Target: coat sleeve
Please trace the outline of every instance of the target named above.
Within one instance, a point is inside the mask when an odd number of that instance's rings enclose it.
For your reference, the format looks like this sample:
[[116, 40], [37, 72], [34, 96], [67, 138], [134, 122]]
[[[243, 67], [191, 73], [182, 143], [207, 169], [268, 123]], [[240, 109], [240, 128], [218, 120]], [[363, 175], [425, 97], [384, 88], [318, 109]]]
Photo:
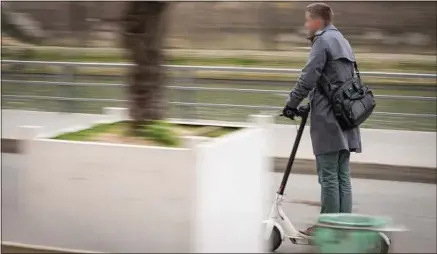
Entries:
[[321, 75], [326, 62], [327, 57], [326, 44], [322, 37], [316, 37], [311, 49], [308, 60], [305, 67], [303, 69], [294, 89], [292, 91], [287, 102], [287, 105], [292, 108], [297, 108], [301, 101], [307, 97], [309, 93], [316, 85]]

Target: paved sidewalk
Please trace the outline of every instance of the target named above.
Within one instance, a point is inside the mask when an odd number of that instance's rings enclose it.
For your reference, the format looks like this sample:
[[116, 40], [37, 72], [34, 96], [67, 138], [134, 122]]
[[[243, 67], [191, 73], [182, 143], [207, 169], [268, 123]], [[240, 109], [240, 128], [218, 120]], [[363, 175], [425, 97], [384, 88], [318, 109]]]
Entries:
[[96, 121], [105, 119], [106, 115], [88, 114], [75, 114], [56, 112], [31, 111], [19, 110], [2, 110], [1, 123], [2, 130], [1, 137], [9, 139], [21, 139], [17, 126], [37, 126], [41, 127], [41, 133], [51, 133], [57, 130], [76, 126], [87, 125]]

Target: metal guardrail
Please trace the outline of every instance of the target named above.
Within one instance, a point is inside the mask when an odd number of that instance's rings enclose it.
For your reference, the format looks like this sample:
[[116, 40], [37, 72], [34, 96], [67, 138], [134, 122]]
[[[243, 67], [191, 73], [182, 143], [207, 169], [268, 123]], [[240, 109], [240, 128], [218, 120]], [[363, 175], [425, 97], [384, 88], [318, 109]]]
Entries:
[[[124, 84], [110, 83], [78, 82], [74, 81], [74, 68], [83, 67], [110, 67], [115, 68], [131, 66], [133, 64], [125, 63], [107, 63], [61, 62], [31, 61], [7, 60], [1, 60], [2, 64], [44, 65], [59, 66], [64, 68], [57, 81], [25, 80], [2, 80], [3, 84], [55, 85], [56, 86], [65, 87], [67, 93], [65, 97], [61, 96], [51, 96], [10, 94], [2, 95], [3, 98], [8, 98], [14, 100], [60, 101], [75, 102], [125, 103], [127, 100], [111, 98], [81, 98], [73, 94], [69, 94], [70, 89], [74, 87], [124, 87]], [[232, 103], [205, 103], [197, 102], [195, 97], [197, 92], [226, 92], [230, 94], [237, 93], [247, 93], [285, 96], [290, 92], [285, 90], [263, 89], [230, 88], [220, 87], [207, 87], [189, 86], [167, 86], [168, 89], [179, 91], [185, 101], [173, 101], [169, 104], [196, 109], [201, 108], [228, 108], [254, 110], [280, 110], [282, 107], [263, 105], [244, 105]], [[257, 73], [272, 73], [281, 74], [300, 73], [301, 69], [270, 68], [248, 67], [207, 66], [164, 65], [170, 70], [183, 71], [183, 73], [207, 70], [212, 71], [240, 72]], [[372, 76], [390, 78], [431, 78], [436, 79], [437, 75], [429, 73], [404, 73], [382, 72], [360, 72], [364, 76]], [[423, 96], [391, 95], [375, 95], [375, 98], [395, 100], [426, 101], [433, 103], [437, 101], [437, 97]], [[411, 118], [436, 118], [437, 114], [410, 113], [390, 112], [374, 112], [375, 115], [388, 116], [399, 116]], [[185, 74], [184, 82], [193, 82], [189, 75], [194, 73]], [[186, 115], [188, 112], [182, 112]]]
[[[205, 103], [176, 102], [168, 102], [173, 105], [186, 106], [199, 107], [222, 108], [237, 108], [246, 109], [269, 110], [280, 110], [283, 108], [278, 106], [256, 105], [251, 105], [229, 104]], [[46, 100], [71, 101], [80, 102], [129, 102], [126, 100], [115, 99], [99, 98], [69, 98], [63, 97], [43, 96], [21, 95], [3, 95], [4, 98], [21, 99]], [[374, 114], [379, 115], [394, 116], [417, 117], [432, 118], [436, 118], [437, 115], [433, 114], [400, 113], [390, 112], [374, 112]]]
[[[283, 108], [278, 106], [256, 105], [251, 105], [229, 104], [210, 103], [180, 102], [169, 102], [169, 104], [181, 106], [203, 107], [218, 108], [237, 108], [246, 109], [269, 110], [280, 110]], [[63, 97], [45, 96], [23, 95], [1, 95], [5, 98], [18, 99], [46, 100], [70, 101], [81, 102], [128, 102], [128, 100], [115, 99], [101, 98], [71, 98]], [[437, 118], [437, 115], [433, 114], [402, 113], [390, 112], [373, 112], [377, 115], [396, 116], [433, 118]]]
[[[289, 73], [299, 74], [302, 69], [274, 68], [248, 67], [220, 66], [203, 66], [181, 65], [163, 65], [167, 68], [177, 70], [187, 70], [222, 71], [262, 73], [285, 74]], [[130, 63], [115, 63], [81, 62], [61, 62], [55, 61], [51, 62], [45, 61], [31, 61], [9, 60], [1, 60], [2, 64], [5, 63], [37, 64], [42, 65], [55, 65], [59, 66], [80, 67], [126, 67], [133, 65]], [[364, 71], [359, 73], [364, 76], [385, 77], [392, 78], [396, 77], [411, 78], [437, 78], [437, 74], [427, 73], [408, 73], [386, 72], [366, 72]]]
[[[176, 90], [187, 91], [205, 91], [228, 92], [234, 92], [255, 93], [259, 93], [287, 95], [291, 92], [290, 91], [282, 90], [251, 89], [232, 88], [210, 87], [171, 86], [170, 86], [166, 86], [167, 88]], [[42, 85], [47, 84], [63, 86], [71, 86], [71, 82], [55, 81], [42, 81], [20, 80], [1, 80], [5, 83], [15, 84], [29, 84]], [[373, 95], [377, 98], [385, 99], [416, 100], [433, 101], [437, 101], [437, 97], [417, 96], [390, 95], [389, 95]], [[91, 83], [75, 82], [73, 86], [89, 86], [126, 87], [126, 84], [102, 83]]]

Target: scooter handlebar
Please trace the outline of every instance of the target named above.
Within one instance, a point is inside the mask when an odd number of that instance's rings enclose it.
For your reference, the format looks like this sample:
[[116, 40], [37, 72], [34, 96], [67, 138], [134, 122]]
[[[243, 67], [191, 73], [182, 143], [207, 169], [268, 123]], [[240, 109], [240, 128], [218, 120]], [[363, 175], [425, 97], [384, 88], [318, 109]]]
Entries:
[[[296, 112], [295, 115], [299, 117], [302, 117], [308, 114], [310, 110], [310, 107], [308, 103], [307, 105], [303, 105], [298, 107]], [[284, 114], [282, 113], [278, 116], [284, 116]]]

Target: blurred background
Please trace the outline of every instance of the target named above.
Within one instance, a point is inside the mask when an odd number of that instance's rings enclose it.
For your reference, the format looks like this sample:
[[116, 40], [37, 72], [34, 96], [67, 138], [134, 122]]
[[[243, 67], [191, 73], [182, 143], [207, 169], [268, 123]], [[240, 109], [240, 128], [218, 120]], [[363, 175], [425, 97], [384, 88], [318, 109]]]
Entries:
[[[184, 231], [175, 237], [169, 237], [168, 231], [158, 231], [167, 237], [150, 238], [137, 232], [149, 230], [145, 218], [154, 221], [155, 217], [143, 218], [135, 202], [128, 201], [135, 209], [115, 215], [119, 224], [105, 223], [98, 212], [95, 220], [87, 214], [88, 206], [73, 207], [71, 211], [81, 211], [90, 224], [68, 210], [77, 192], [80, 200], [96, 206], [102, 204], [124, 209], [120, 204], [101, 197], [115, 197], [82, 182], [89, 171], [97, 169], [94, 181], [99, 182], [102, 170], [114, 167], [114, 178], [105, 186], [118, 193], [130, 189], [125, 187], [135, 182], [143, 195], [162, 193], [162, 185], [184, 189], [191, 184], [177, 184], [178, 177], [162, 177], [158, 173], [142, 178], [132, 174], [116, 175], [117, 170], [127, 165], [156, 172], [154, 164], [138, 162], [122, 155], [91, 158], [94, 150], [90, 148], [70, 153], [69, 148], [46, 150], [33, 147], [38, 161], [29, 164], [28, 147], [20, 145], [37, 135], [30, 129], [26, 132], [22, 125], [46, 126], [47, 133], [109, 116], [103, 114], [107, 107], [127, 108], [144, 114], [144, 104], [174, 121], [214, 120], [225, 126], [240, 126], [252, 114], [278, 114], [306, 62], [310, 48], [303, 28], [305, 6], [311, 2], [169, 2], [160, 22], [165, 28], [155, 48], [148, 45], [148, 31], [136, 32], [131, 38], [137, 45], [126, 47], [126, 23], [128, 2], [80, 1], [1, 1], [1, 59], [2, 148], [13, 147], [2, 150], [3, 202], [7, 239], [30, 243], [46, 238], [38, 243], [68, 245], [75, 242], [87, 248], [127, 251], [118, 246], [121, 235], [136, 251], [144, 246], [143, 237], [158, 245], [167, 240], [186, 246], [188, 236]], [[370, 2], [329, 2], [334, 11], [334, 24], [352, 44], [364, 82], [373, 90], [377, 101], [376, 112], [363, 124], [366, 143], [364, 155], [374, 160], [367, 164], [354, 161], [354, 213], [357, 206], [360, 213], [389, 215], [412, 230], [397, 238], [395, 252], [435, 252], [436, 220], [435, 187], [437, 170], [434, 166], [437, 99], [436, 68], [436, 2], [400, 1]], [[288, 191], [296, 200], [284, 204], [302, 229], [304, 219], [313, 220], [319, 211], [318, 205], [307, 201], [320, 199], [319, 187], [315, 175], [300, 175], [294, 173], [314, 174], [315, 163], [299, 157]], [[289, 153], [291, 136], [281, 136], [295, 126], [285, 126], [284, 132], [275, 132], [274, 171], [271, 175], [278, 184]], [[27, 198], [36, 204], [44, 200], [59, 211], [41, 205], [47, 227], [32, 207], [31, 214], [21, 213], [20, 198]], [[158, 55], [162, 48], [164, 52], [165, 80], [150, 78], [150, 73], [160, 72], [158, 57], [140, 66], [148, 50]], [[138, 157], [165, 162], [160, 171], [168, 168], [168, 162], [176, 163], [175, 172], [185, 172], [185, 167], [166, 156], [152, 155]], [[233, 161], [237, 156], [258, 157], [245, 150], [232, 147], [242, 153], [232, 153], [233, 149], [222, 149], [232, 155], [221, 156], [217, 161]], [[180, 206], [166, 210], [164, 201], [149, 208], [166, 216], [180, 213]], [[125, 226], [125, 219], [139, 220], [129, 225], [132, 235], [113, 229]], [[300, 148], [313, 158], [309, 138]], [[97, 237], [87, 237], [95, 233], [89, 226], [104, 225]], [[21, 181], [33, 180], [38, 188], [28, 189]], [[39, 224], [40, 228], [27, 226], [25, 218]], [[297, 122], [277, 118], [275, 123], [292, 124]], [[147, 94], [133, 103], [135, 92]], [[383, 131], [374, 129], [409, 130], [417, 132]], [[65, 220], [54, 221], [55, 216], [67, 216]], [[286, 245], [281, 252], [290, 253], [291, 247]], [[62, 222], [68, 224], [69, 231], [57, 224]], [[245, 170], [254, 170], [252, 166], [240, 166]], [[89, 195], [97, 189], [99, 198]], [[44, 234], [51, 227], [60, 230]], [[52, 203], [51, 194], [60, 199]], [[169, 225], [173, 233], [179, 229]], [[171, 194], [179, 192], [164, 188]], [[396, 162], [385, 166], [386, 161]], [[47, 176], [39, 172], [50, 172]]]
[[[166, 97], [169, 102], [168, 116], [173, 118], [208, 119], [243, 122], [249, 114], [259, 112], [271, 112], [281, 108], [288, 93], [292, 88], [307, 58], [309, 47], [303, 28], [305, 2], [172, 2], [166, 14], [166, 33], [164, 37], [165, 59], [168, 68]], [[28, 2], [2, 2], [2, 107], [50, 111], [98, 113], [106, 106], [123, 106], [126, 102], [125, 88], [128, 58], [121, 42], [122, 21], [126, 6], [124, 2], [42, 2], [32, 1]], [[436, 2], [330, 2], [335, 14], [334, 23], [350, 41], [355, 51], [365, 82], [373, 89], [378, 98], [377, 113], [366, 123], [366, 127], [379, 128], [436, 131], [436, 102], [437, 88], [435, 83], [436, 57]], [[59, 64], [50, 62], [75, 62]], [[29, 60], [42, 62], [20, 62]], [[219, 66], [231, 66], [224, 69]]]

